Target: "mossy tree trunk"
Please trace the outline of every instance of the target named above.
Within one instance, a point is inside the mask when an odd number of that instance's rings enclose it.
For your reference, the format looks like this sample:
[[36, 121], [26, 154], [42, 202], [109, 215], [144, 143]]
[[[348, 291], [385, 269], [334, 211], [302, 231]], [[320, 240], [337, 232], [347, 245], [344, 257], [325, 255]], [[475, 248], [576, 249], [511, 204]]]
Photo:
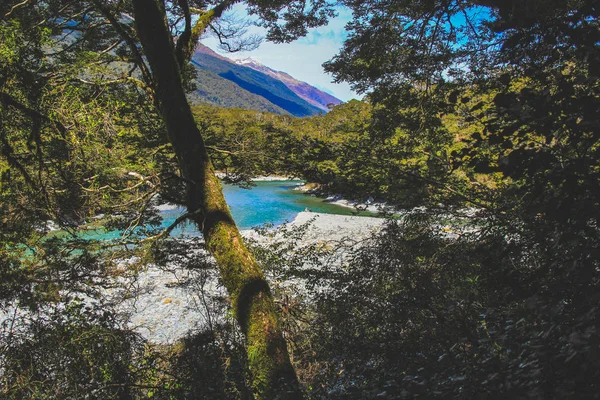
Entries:
[[196, 125], [183, 88], [180, 65], [178, 63], [172, 38], [168, 28], [164, 9], [159, 0], [133, 0], [136, 29], [152, 73], [155, 95], [172, 145], [177, 156], [182, 176], [188, 183], [187, 207], [195, 223], [203, 233], [208, 249], [215, 258], [223, 281], [229, 294], [235, 315], [247, 339], [248, 364], [252, 378], [253, 391], [258, 398], [302, 398], [295, 372], [291, 364], [274, 301], [259, 265], [245, 246], [224, 199], [220, 183], [215, 174], [200, 132]]

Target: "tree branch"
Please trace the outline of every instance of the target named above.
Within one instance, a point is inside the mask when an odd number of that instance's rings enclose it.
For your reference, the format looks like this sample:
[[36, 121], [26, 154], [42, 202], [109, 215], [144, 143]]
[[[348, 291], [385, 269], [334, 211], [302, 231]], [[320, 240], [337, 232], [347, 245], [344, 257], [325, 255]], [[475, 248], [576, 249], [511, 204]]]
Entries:
[[189, 4], [187, 0], [178, 0], [178, 3], [184, 15], [185, 23], [185, 27], [184, 31], [180, 36], [177, 41], [176, 46], [176, 57], [181, 69], [184, 64], [186, 60], [186, 50], [190, 47], [191, 43], [192, 27], [191, 14]]
[[123, 83], [128, 82], [132, 82], [143, 90], [148, 91], [149, 87], [143, 82], [137, 79], [130, 76], [124, 77], [112, 80], [96, 82], [87, 80], [83, 78], [75, 78], [71, 80], [89, 85], [102, 86], [106, 86], [110, 85]]
[[29, 1], [30, 0], [25, 0], [13, 6], [12, 7], [4, 16], [5, 18], [11, 16], [9, 15], [18, 8], [23, 6], [27, 4]]
[[41, 113], [36, 110], [32, 109], [16, 100], [8, 94], [0, 91], [0, 103], [5, 105], [10, 106], [22, 112], [32, 118], [35, 119], [43, 120], [52, 124], [59, 132], [64, 138], [67, 132], [67, 128], [63, 124], [58, 121], [54, 120], [47, 116]]
[[92, 0], [93, 3], [103, 16], [108, 20], [115, 30], [123, 39], [126, 43], [134, 56], [135, 62], [137, 64], [141, 71], [144, 82], [149, 86], [153, 86], [152, 76], [141, 54], [138, 49], [136, 42], [131, 35], [126, 32], [121, 23], [119, 23], [108, 7], [100, 0]]
[[[187, 0], [177, 0], [184, 13], [186, 23], [184, 31], [177, 42], [176, 49], [176, 55], [180, 68], [191, 59], [197, 42], [202, 34], [208, 29], [210, 24], [215, 20], [221, 17], [224, 12], [240, 0], [226, 0], [217, 5], [213, 9], [203, 12], [196, 9], [190, 9], [189, 4]], [[192, 11], [201, 14], [192, 28], [191, 15]]]

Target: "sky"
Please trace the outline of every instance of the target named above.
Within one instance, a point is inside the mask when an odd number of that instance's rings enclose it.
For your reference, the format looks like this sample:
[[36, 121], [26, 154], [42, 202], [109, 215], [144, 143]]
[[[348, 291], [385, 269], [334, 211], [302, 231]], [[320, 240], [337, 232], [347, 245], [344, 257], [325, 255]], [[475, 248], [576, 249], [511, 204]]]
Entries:
[[[308, 83], [320, 89], [333, 95], [343, 101], [361, 97], [351, 90], [348, 83], [332, 84], [333, 77], [323, 70], [322, 64], [337, 54], [346, 36], [345, 24], [351, 19], [350, 11], [343, 9], [338, 9], [338, 17], [331, 20], [327, 26], [311, 29], [307, 36], [288, 44], [274, 44], [270, 42], [263, 41], [259, 48], [250, 52], [228, 53], [218, 49], [218, 40], [213, 37], [202, 38], [201, 42], [223, 56], [233, 59], [240, 59], [251, 58], [272, 69], [285, 72], [297, 79]], [[239, 17], [246, 16], [243, 6], [234, 7], [232, 11]], [[257, 27], [252, 27], [249, 32], [264, 36], [264, 29]]]

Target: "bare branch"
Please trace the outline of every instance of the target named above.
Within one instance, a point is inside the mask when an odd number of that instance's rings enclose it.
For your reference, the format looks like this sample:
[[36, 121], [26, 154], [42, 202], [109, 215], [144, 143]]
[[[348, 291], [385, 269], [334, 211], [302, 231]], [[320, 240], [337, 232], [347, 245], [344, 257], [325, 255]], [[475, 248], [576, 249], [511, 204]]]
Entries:
[[12, 7], [4, 16], [5, 18], [10, 16], [10, 14], [20, 7], [24, 6], [25, 5], [29, 2], [29, 0], [25, 0], [13, 6]]
[[127, 187], [122, 189], [116, 189], [109, 185], [105, 185], [101, 187], [97, 188], [88, 188], [81, 186], [84, 191], [91, 192], [97, 192], [105, 190], [115, 193], [121, 193], [131, 191], [145, 184], [147, 184], [153, 188], [156, 186], [151, 180], [137, 173], [129, 172], [128, 175], [137, 177], [139, 180], [139, 182], [132, 186]]
[[176, 46], [176, 57], [180, 67], [184, 65], [186, 58], [186, 51], [189, 47], [191, 42], [192, 28], [191, 14], [189, 4], [187, 0], [178, 0], [178, 3], [184, 15], [185, 23], [185, 27], [184, 31], [180, 36], [177, 41]]
[[88, 80], [81, 78], [75, 78], [71, 80], [74, 81], [90, 85], [101, 86], [106, 86], [116, 84], [124, 83], [128, 82], [133, 83], [144, 91], [148, 91], [149, 87], [143, 82], [138, 79], [134, 78], [130, 76], [126, 76], [112, 80], [96, 82]]
[[228, 29], [223, 29], [222, 25], [218, 24], [210, 24], [209, 26], [211, 30], [215, 35], [219, 41], [220, 48], [230, 53], [242, 51], [251, 51], [256, 49], [262, 42], [263, 38], [257, 35], [244, 36], [246, 32], [245, 28], [238, 31], [233, 31], [230, 26]]
[[216, 152], [225, 154], [230, 155], [237, 155], [241, 153], [239, 152], [235, 152], [222, 149], [212, 146], [207, 145], [206, 148]]
[[120, 44], [123, 43], [123, 40], [118, 40], [116, 41], [108, 47], [100, 52], [100, 54], [105, 54], [111, 51], [115, 48]]
[[[213, 9], [203, 12], [197, 9], [191, 9], [187, 0], [179, 0], [178, 2], [185, 15], [186, 27], [177, 44], [177, 51], [176, 55], [180, 66], [191, 59], [196, 45], [201, 35], [205, 33], [211, 23], [222, 17], [224, 12], [241, 0], [226, 0], [215, 6]], [[191, 13], [200, 14], [196, 22], [192, 28], [191, 24]]]

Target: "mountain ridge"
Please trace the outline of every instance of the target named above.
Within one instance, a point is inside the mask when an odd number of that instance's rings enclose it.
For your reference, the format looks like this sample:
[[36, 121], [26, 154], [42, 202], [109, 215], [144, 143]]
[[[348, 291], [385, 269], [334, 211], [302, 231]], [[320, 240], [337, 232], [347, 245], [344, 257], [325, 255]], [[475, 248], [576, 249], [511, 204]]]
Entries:
[[243, 65], [269, 75], [282, 82], [299, 96], [311, 104], [325, 111], [329, 111], [330, 105], [338, 105], [343, 102], [334, 96], [319, 89], [303, 81], [298, 80], [286, 72], [275, 70], [251, 58], [246, 59], [238, 60], [233, 60], [239, 65]]
[[235, 107], [273, 112], [280, 114], [289, 114], [299, 117], [321, 114], [329, 110], [328, 104], [341, 104], [340, 100], [304, 82], [298, 80], [284, 72], [274, 70], [255, 61], [247, 62], [237, 62], [220, 55], [200, 43], [191, 59], [192, 65], [196, 71], [197, 76], [195, 83], [196, 89], [189, 95], [191, 103], [204, 103], [231, 108]]

